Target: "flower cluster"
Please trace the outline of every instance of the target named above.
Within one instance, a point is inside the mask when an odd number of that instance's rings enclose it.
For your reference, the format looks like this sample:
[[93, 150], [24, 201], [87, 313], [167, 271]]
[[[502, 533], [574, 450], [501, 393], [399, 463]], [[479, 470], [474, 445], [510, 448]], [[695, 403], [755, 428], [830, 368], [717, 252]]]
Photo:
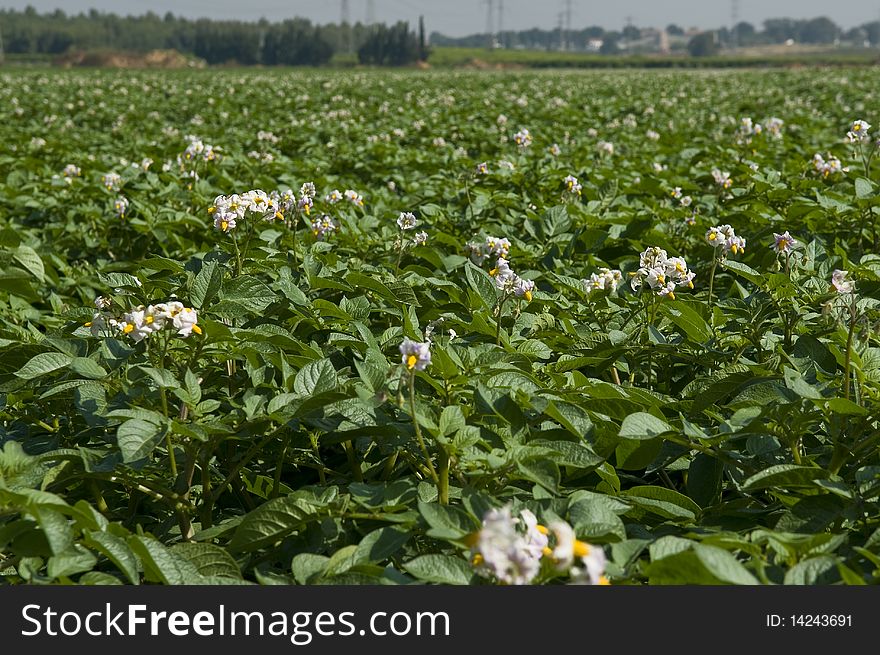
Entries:
[[528, 147], [532, 142], [532, 137], [528, 129], [523, 128], [513, 136], [514, 141], [519, 147], [524, 148]]
[[490, 275], [495, 278], [495, 286], [507, 296], [514, 296], [519, 298], [523, 298], [529, 303], [532, 299], [535, 286], [534, 281], [524, 279], [519, 276], [511, 269], [507, 260], [503, 258], [499, 258], [495, 268], [490, 271]]
[[489, 236], [482, 242], [472, 242], [466, 245], [470, 252], [470, 257], [472, 262], [479, 266], [483, 265], [487, 259], [507, 258], [511, 244], [509, 239]]
[[848, 294], [853, 293], [855, 285], [854, 281], [847, 279], [848, 271], [847, 271], [837, 269], [833, 271], [831, 284], [833, 289], [839, 294]]
[[576, 177], [572, 175], [568, 175], [563, 180], [567, 192], [573, 195], [581, 196], [582, 186]]
[[839, 159], [829, 154], [827, 161], [821, 154], [817, 153], [813, 156], [812, 164], [816, 172], [826, 178], [832, 175], [848, 171], [848, 169], [843, 167]]
[[601, 139], [597, 144], [597, 149], [600, 153], [609, 155], [613, 155], [615, 150], [613, 143], [608, 142]]
[[73, 164], [67, 164], [62, 171], [62, 175], [65, 180], [68, 184], [72, 183], [73, 178], [81, 176], [81, 168]]
[[274, 191], [270, 193], [258, 189], [249, 191], [243, 194], [221, 195], [216, 197], [212, 206], [208, 211], [214, 218], [214, 228], [225, 233], [234, 230], [239, 222], [249, 215], [253, 215], [266, 220], [283, 220], [285, 216], [295, 204], [295, 196], [291, 190], [282, 191]]
[[115, 213], [121, 218], [124, 218], [126, 214], [130, 204], [127, 198], [123, 196], [118, 196], [113, 205]]
[[722, 249], [722, 254], [727, 255], [730, 251], [735, 255], [745, 251], [746, 242], [744, 238], [736, 235], [734, 230], [729, 224], [723, 224], [709, 229], [706, 234], [706, 241], [713, 247]]
[[145, 307], [141, 305], [123, 314], [121, 318], [113, 317], [105, 311], [110, 304], [104, 297], [98, 297], [94, 303], [98, 310], [94, 315], [92, 321], [85, 325], [90, 328], [92, 335], [98, 337], [113, 331], [129, 336], [134, 342], [140, 342], [154, 333], [167, 329], [176, 331], [178, 336], [186, 338], [192, 333], [202, 334], [202, 328], [197, 325], [198, 315], [196, 309], [185, 307], [180, 301], [170, 301]]
[[307, 182], [301, 185], [299, 202], [297, 204], [300, 211], [306, 215], [310, 215], [311, 210], [314, 205], [314, 199], [316, 196], [316, 188], [313, 182]]
[[716, 168], [711, 171], [711, 174], [716, 184], [720, 187], [724, 189], [728, 189], [732, 186], [733, 182], [730, 176], [729, 172], [723, 171]]
[[868, 132], [872, 126], [863, 120], [854, 120], [847, 134], [847, 139], [852, 143], [856, 143], [866, 141], [870, 139]]
[[122, 177], [116, 173], [112, 172], [102, 175], [101, 182], [105, 189], [112, 192], [117, 192], [120, 190], [122, 183]]
[[524, 585], [532, 583], [540, 572], [543, 557], [552, 560], [555, 570], [569, 572], [573, 583], [609, 584], [604, 575], [606, 560], [601, 548], [595, 547], [578, 540], [571, 526], [561, 521], [551, 523], [549, 527], [539, 524], [537, 517], [530, 510], [523, 510], [515, 517], [509, 507], [490, 510], [484, 515], [481, 528], [472, 539], [472, 561], [479, 575], [492, 578], [505, 585]]
[[317, 217], [311, 221], [311, 229], [312, 233], [318, 241], [322, 241], [328, 236], [339, 230], [338, 226], [329, 215], [325, 214], [323, 216]]
[[188, 144], [184, 151], [178, 158], [178, 163], [183, 164], [187, 162], [204, 161], [214, 161], [217, 157], [217, 152], [213, 146], [209, 144], [205, 144], [200, 138], [192, 135], [187, 135], [186, 138]]
[[770, 117], [766, 122], [765, 126], [767, 133], [776, 138], [781, 138], [782, 134], [782, 130], [784, 126], [784, 121], [776, 117]]
[[602, 291], [615, 289], [622, 279], [622, 274], [620, 270], [614, 269], [610, 269], [602, 267], [597, 273], [592, 273], [588, 279], [582, 280], [587, 289], [591, 291], [596, 290]]
[[746, 117], [741, 119], [740, 123], [737, 130], [737, 143], [742, 144], [746, 144], [750, 143], [754, 137], [760, 135], [763, 131], [763, 126], [759, 123], [754, 123], [750, 117]]
[[341, 201], [344, 197], [338, 189], [333, 189], [330, 193], [326, 195], [324, 199], [326, 203], [331, 204], [335, 204]]
[[422, 371], [424, 370], [431, 364], [430, 341], [422, 342], [417, 342], [405, 337], [399, 347], [401, 355], [401, 362], [409, 372], [415, 370]]
[[640, 256], [640, 268], [632, 274], [631, 285], [634, 290], [639, 290], [645, 283], [657, 296], [665, 296], [671, 299], [675, 298], [674, 290], [678, 287], [693, 288], [694, 273], [689, 271], [686, 261], [679, 257], [668, 257], [667, 252], [659, 247], [649, 247]]
[[353, 190], [348, 189], [344, 193], [345, 199], [353, 205], [359, 207], [364, 207], [364, 200], [361, 194]]

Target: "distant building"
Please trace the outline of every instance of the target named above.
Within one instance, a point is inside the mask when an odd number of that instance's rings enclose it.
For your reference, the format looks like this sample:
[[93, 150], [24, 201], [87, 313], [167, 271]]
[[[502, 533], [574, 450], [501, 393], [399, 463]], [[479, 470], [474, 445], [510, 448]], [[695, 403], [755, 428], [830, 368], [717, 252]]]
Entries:
[[587, 43], [587, 50], [590, 52], [600, 52], [604, 44], [604, 40], [600, 39], [589, 39]]

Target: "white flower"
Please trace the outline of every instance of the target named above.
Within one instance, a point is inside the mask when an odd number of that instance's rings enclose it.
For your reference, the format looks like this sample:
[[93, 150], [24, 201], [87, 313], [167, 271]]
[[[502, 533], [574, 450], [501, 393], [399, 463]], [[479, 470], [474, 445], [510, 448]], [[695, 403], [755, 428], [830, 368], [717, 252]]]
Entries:
[[418, 225], [418, 221], [413, 213], [409, 212], [401, 212], [397, 220], [397, 224], [401, 230], [409, 230], [414, 229]]
[[335, 204], [343, 199], [342, 193], [339, 190], [335, 189], [325, 196], [325, 201], [329, 204]]
[[589, 279], [582, 280], [588, 290], [599, 290], [601, 291], [614, 289], [622, 279], [622, 275], [620, 271], [615, 269], [614, 270], [602, 267], [598, 273], [592, 273]]
[[691, 206], [692, 202], [692, 197], [690, 196], [683, 196], [680, 200], [680, 205], [683, 207], [687, 207]]
[[575, 195], [581, 196], [582, 186], [578, 181], [576, 177], [572, 175], [568, 175], [563, 180], [567, 192]]
[[513, 136], [514, 141], [519, 147], [524, 148], [528, 147], [532, 142], [532, 137], [528, 129], [523, 128]]
[[123, 196], [119, 196], [114, 202], [114, 205], [113, 205], [115, 213], [120, 217], [124, 217], [128, 209], [129, 205], [128, 199]]
[[428, 237], [428, 233], [421, 231], [414, 235], [412, 242], [414, 246], [424, 245], [427, 241]]
[[711, 171], [711, 174], [716, 184], [724, 189], [728, 189], [732, 186], [733, 182], [730, 176], [729, 172], [723, 171], [716, 168]]
[[236, 219], [238, 218], [237, 214], [225, 211], [214, 214], [214, 228], [225, 233], [235, 229], [237, 225]]
[[101, 176], [102, 184], [108, 191], [119, 191], [122, 183], [122, 179], [121, 176], [115, 173], [109, 173]]
[[848, 294], [854, 292], [854, 281], [846, 279], [848, 275], [848, 271], [836, 269], [832, 275], [832, 287], [840, 294]]
[[488, 174], [489, 171], [487, 162], [482, 162], [477, 164], [475, 170], [477, 174], [484, 175]]
[[681, 187], [674, 187], [670, 194], [674, 199], [678, 199], [682, 198], [682, 191]]
[[318, 241], [322, 241], [329, 235], [337, 231], [339, 226], [333, 221], [329, 215], [325, 214], [311, 221], [311, 231]]
[[871, 127], [871, 125], [862, 120], [855, 120], [852, 124], [847, 134], [849, 141], [854, 143], [868, 140], [870, 138], [868, 134]]
[[554, 143], [548, 148], [548, 151], [552, 156], [557, 157], [562, 153], [561, 149], [558, 144]]
[[602, 140], [597, 143], [597, 148], [601, 154], [602, 153], [609, 155], [614, 155], [614, 146], [612, 143]]
[[196, 309], [183, 307], [173, 315], [173, 327], [178, 331], [178, 336], [187, 337], [193, 332], [200, 334], [203, 332], [197, 324], [198, 317]]
[[509, 239], [489, 236], [482, 243], [472, 242], [466, 245], [470, 252], [470, 258], [476, 265], [481, 266], [487, 259], [494, 258], [507, 258], [511, 244]]
[[[509, 507], [489, 511], [484, 515], [474, 548], [475, 552], [474, 560], [480, 573], [492, 576], [500, 582], [510, 585], [523, 585], [529, 583], [538, 575], [543, 547], [538, 551], [535, 538], [538, 533], [537, 520], [533, 529], [529, 526], [534, 515], [522, 519], [513, 517]], [[523, 534], [521, 528], [525, 525], [527, 533]]]
[[776, 250], [777, 253], [790, 253], [794, 247], [798, 242], [790, 235], [788, 231], [781, 234], [774, 233], [774, 243], [771, 247]]
[[353, 190], [348, 189], [344, 193], [345, 199], [355, 206], [362, 207], [364, 206], [364, 199], [360, 194]]
[[645, 250], [640, 256], [640, 267], [636, 272], [632, 273], [631, 286], [634, 290], [639, 290], [643, 284], [647, 284], [654, 293], [659, 296], [668, 296], [671, 300], [675, 298], [674, 292], [677, 287], [684, 287], [693, 288], [694, 273], [688, 270], [687, 264], [683, 258], [677, 257], [668, 257], [666, 251], [656, 246]]
[[706, 234], [706, 242], [716, 248], [721, 247], [724, 255], [731, 251], [735, 255], [745, 251], [745, 239], [736, 235], [734, 229], [729, 225], [726, 224], [710, 228]]
[[430, 342], [417, 342], [413, 341], [408, 338], [404, 338], [403, 342], [400, 344], [399, 349], [402, 357], [401, 361], [407, 370], [416, 370], [423, 371], [431, 364]]

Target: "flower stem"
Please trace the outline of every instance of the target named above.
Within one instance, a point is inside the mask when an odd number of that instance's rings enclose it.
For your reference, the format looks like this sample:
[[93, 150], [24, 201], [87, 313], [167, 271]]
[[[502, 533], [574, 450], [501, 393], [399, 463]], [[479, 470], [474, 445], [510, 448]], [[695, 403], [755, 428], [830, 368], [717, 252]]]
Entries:
[[844, 366], [844, 398], [849, 400], [850, 396], [850, 386], [852, 347], [854, 336], [856, 321], [856, 301], [853, 297], [853, 304], [850, 310], [850, 321], [847, 338]]
[[438, 486], [438, 492], [440, 483], [439, 478], [434, 467], [421, 432], [419, 422], [416, 415], [415, 394], [415, 388], [414, 384], [415, 376], [414, 372], [410, 372], [409, 377], [409, 396], [410, 410], [416, 436], [431, 478]]
[[439, 503], [442, 505], [448, 505], [449, 501], [449, 476], [450, 460], [448, 452], [445, 447], [441, 446], [439, 450], [439, 477], [437, 485], [438, 489]]
[[717, 247], [713, 259], [713, 263], [710, 275], [709, 286], [708, 306], [710, 317], [710, 323], [714, 330], [713, 292], [714, 290], [714, 281], [718, 262], [717, 253]]

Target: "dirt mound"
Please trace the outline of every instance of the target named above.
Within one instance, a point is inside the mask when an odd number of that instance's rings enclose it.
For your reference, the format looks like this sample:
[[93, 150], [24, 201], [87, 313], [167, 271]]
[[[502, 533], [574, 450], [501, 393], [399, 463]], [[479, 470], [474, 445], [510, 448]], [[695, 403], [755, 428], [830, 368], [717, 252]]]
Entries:
[[66, 53], [54, 61], [56, 65], [67, 68], [74, 67], [124, 68], [151, 68], [170, 69], [201, 68], [205, 65], [203, 61], [186, 56], [175, 50], [154, 50], [146, 53], [118, 52], [114, 51], [78, 51]]

